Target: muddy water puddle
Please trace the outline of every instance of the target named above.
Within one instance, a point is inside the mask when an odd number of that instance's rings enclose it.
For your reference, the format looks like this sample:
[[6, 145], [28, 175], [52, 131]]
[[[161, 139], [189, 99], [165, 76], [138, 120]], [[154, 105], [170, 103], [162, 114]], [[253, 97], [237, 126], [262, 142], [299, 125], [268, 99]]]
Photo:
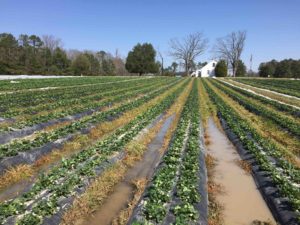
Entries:
[[240, 159], [235, 147], [228, 139], [225, 134], [218, 129], [212, 119], [210, 119], [206, 131], [210, 139], [210, 143], [207, 147], [211, 155], [217, 160], [217, 164], [215, 168], [215, 175], [214, 180], [222, 186], [223, 193], [218, 195], [217, 199], [224, 207], [224, 225], [249, 225], [255, 220], [272, 222], [270, 224], [276, 224], [272, 215], [262, 196], [257, 188], [252, 176], [247, 174], [237, 163]]
[[133, 195], [134, 187], [132, 183], [133, 180], [146, 179], [150, 179], [152, 176], [162, 156], [159, 150], [162, 146], [164, 142], [164, 138], [172, 122], [173, 122], [174, 116], [172, 116], [166, 119], [162, 127], [148, 146], [148, 148], [144, 155], [142, 159], [138, 162], [129, 170], [125, 176], [124, 180], [116, 186], [114, 191], [108, 198], [101, 207], [96, 213], [85, 221], [80, 224], [83, 225], [109, 225], [118, 215], [122, 209], [126, 208], [128, 202], [132, 199]]
[[24, 193], [25, 189], [30, 187], [34, 179], [35, 178], [29, 180], [19, 182], [16, 184], [12, 185], [8, 188], [6, 188], [0, 191], [0, 202], [3, 202], [7, 200], [12, 199], [19, 195], [20, 193]]

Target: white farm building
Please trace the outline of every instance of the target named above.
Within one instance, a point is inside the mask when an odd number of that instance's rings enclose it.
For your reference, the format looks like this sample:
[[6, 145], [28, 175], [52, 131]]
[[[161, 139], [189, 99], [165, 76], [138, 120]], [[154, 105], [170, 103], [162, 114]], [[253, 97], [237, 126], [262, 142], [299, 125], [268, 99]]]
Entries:
[[198, 69], [191, 74], [191, 76], [196, 77], [214, 77], [215, 75], [215, 68], [217, 64], [217, 61], [216, 60], [212, 60], [209, 62], [203, 67], [199, 69]]

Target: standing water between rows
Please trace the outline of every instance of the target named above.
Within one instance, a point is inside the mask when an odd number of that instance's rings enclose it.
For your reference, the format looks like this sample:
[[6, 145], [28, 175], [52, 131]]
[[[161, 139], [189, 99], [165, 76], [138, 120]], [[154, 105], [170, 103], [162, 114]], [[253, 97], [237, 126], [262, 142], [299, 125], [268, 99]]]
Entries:
[[250, 175], [237, 164], [240, 158], [234, 145], [229, 140], [226, 135], [217, 128], [216, 125], [212, 119], [210, 118], [206, 132], [210, 139], [210, 144], [207, 146], [209, 154], [213, 156], [217, 161], [215, 169], [214, 181], [222, 186], [224, 193], [218, 195], [217, 200], [224, 206], [224, 219], [225, 225], [249, 225], [256, 220], [267, 222], [271, 222], [271, 224], [276, 224], [272, 215], [261, 194], [257, 188], [252, 176]]
[[137, 162], [127, 173], [123, 181], [118, 184], [115, 188], [114, 192], [109, 196], [99, 210], [95, 212], [92, 216], [85, 221], [82, 221], [81, 225], [107, 225], [111, 224], [113, 220], [119, 213], [122, 209], [126, 208], [129, 201], [131, 200], [134, 188], [131, 181], [138, 179], [150, 179], [153, 175], [154, 171], [162, 156], [161, 152], [159, 151], [163, 145], [165, 136], [172, 123], [174, 119], [174, 114], [165, 120], [162, 127], [148, 146], [147, 150], [144, 155], [141, 161]]

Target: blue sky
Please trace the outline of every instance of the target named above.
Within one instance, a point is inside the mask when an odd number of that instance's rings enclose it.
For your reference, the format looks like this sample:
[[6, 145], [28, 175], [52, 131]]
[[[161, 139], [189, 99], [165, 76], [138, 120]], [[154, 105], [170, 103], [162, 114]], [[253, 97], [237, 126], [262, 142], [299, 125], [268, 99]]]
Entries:
[[247, 36], [246, 45], [242, 57], [248, 67], [250, 57], [253, 53], [253, 68], [257, 68], [260, 62], [276, 59], [292, 58], [300, 59], [300, 0], [254, 0], [250, 1], [236, 0], [131, 0], [65, 0], [35, 0], [20, 1], [10, 0], [0, 0], [0, 32], [9, 32], [17, 36], [22, 33], [42, 35], [51, 34], [62, 39], [66, 49], [95, 50], [104, 50], [114, 53], [117, 48], [124, 58], [130, 49], [138, 42], [149, 42], [160, 49], [165, 56], [167, 64], [172, 63], [172, 58], [168, 56], [168, 44], [170, 39], [176, 37], [183, 37], [190, 33], [201, 31], [209, 40], [209, 47], [205, 54], [199, 57], [198, 61], [206, 61], [213, 57], [211, 49], [216, 39], [236, 30], [247, 30]]

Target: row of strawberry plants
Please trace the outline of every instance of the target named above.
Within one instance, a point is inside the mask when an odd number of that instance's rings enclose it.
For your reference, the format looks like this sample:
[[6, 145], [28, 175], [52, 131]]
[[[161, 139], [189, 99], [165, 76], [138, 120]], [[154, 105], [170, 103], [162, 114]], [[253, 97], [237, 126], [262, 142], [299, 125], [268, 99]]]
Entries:
[[249, 111], [256, 114], [268, 119], [279, 125], [282, 129], [287, 130], [292, 134], [300, 137], [300, 124], [296, 121], [283, 115], [278, 112], [271, 110], [260, 104], [255, 103], [248, 98], [243, 96], [240, 94], [228, 88], [224, 87], [225, 86], [215, 81], [211, 81], [217, 88], [221, 90], [234, 100], [244, 107]]
[[175, 224], [195, 224], [199, 216], [196, 206], [200, 202], [201, 198], [198, 191], [199, 179], [199, 156], [200, 152], [199, 141], [199, 123], [198, 98], [196, 82], [194, 82], [193, 88], [185, 104], [177, 127], [173, 137], [172, 142], [165, 156], [150, 185], [147, 190], [140, 207], [139, 211], [133, 220], [133, 224], [160, 224], [171, 223], [169, 213], [173, 214], [176, 218], [174, 219]]
[[263, 138], [258, 134], [256, 130], [249, 125], [244, 125], [245, 129], [247, 128], [251, 134], [257, 142], [262, 148], [265, 153], [276, 161], [276, 166], [277, 166], [283, 169], [283, 173], [290, 177], [291, 180], [299, 184], [300, 180], [300, 169], [295, 165], [289, 162], [285, 159], [285, 153], [284, 149], [282, 149], [277, 145], [272, 142], [272, 140]]
[[11, 80], [1, 80], [0, 83], [0, 87], [1, 91], [11, 91], [31, 89], [50, 87], [63, 87], [79, 85], [86, 84], [106, 83], [111, 82], [117, 82], [121, 80], [119, 79], [128, 80], [137, 79], [137, 77], [105, 77], [101, 76], [103, 77], [75, 77], [57, 78], [35, 79], [17, 79], [16, 82], [11, 83]]
[[[63, 98], [64, 102], [90, 95], [92, 94], [99, 93], [110, 90], [118, 90], [118, 88], [126, 87], [128, 85], [140, 84], [145, 83], [145, 80], [126, 80], [123, 82], [117, 83], [101, 84], [97, 84], [91, 87], [69, 88], [61, 89], [52, 89], [45, 91], [38, 91], [22, 93], [16, 93], [10, 94], [0, 95], [0, 102], [2, 103], [0, 106], [0, 116], [5, 117], [10, 117], [18, 115], [24, 111], [22, 110], [26, 110], [29, 112], [36, 112], [34, 109], [30, 111], [31, 108], [37, 107], [42, 105], [43, 107], [37, 109], [42, 110], [48, 110], [49, 105], [55, 104], [60, 102]], [[151, 82], [152, 78], [151, 80], [147, 80], [147, 82]], [[159, 80], [157, 77], [155, 80]], [[44, 104], [46, 102], [49, 104]]]
[[252, 86], [266, 89], [285, 94], [293, 96], [300, 97], [300, 81], [298, 80], [294, 80], [274, 79], [247, 79], [237, 78], [233, 80], [235, 80], [242, 83], [247, 84]]
[[264, 152], [269, 156], [276, 160], [276, 166], [282, 168], [283, 170], [282, 172], [288, 176], [294, 182], [299, 183], [300, 181], [300, 169], [295, 165], [289, 162], [285, 159], [285, 150], [280, 148], [280, 147], [272, 142], [272, 140], [263, 138], [250, 126], [245, 125], [245, 128], [251, 130], [251, 134], [257, 142], [263, 149]]
[[194, 223], [197, 224], [197, 220], [200, 212], [197, 211], [198, 207], [195, 206], [201, 201], [201, 197], [199, 191], [199, 177], [200, 167], [199, 163], [200, 151], [200, 127], [199, 129], [200, 121], [199, 103], [198, 96], [198, 90], [196, 86], [191, 94], [192, 98], [190, 102], [190, 112], [191, 116], [190, 121], [190, 129], [186, 149], [186, 153], [181, 165], [179, 179], [177, 183], [177, 193], [179, 200], [177, 204], [173, 207], [175, 218], [175, 224], [190, 224]]
[[[57, 101], [60, 99], [69, 99], [79, 97], [86, 94], [91, 93], [95, 93], [96, 91], [100, 91], [104, 89], [108, 86], [114, 86], [114, 84], [107, 84], [103, 83], [105, 84], [100, 84], [89, 87], [90, 86], [86, 86], [78, 88], [74, 88], [50, 89], [46, 91], [42, 90], [38, 90], [27, 92], [21, 92], [4, 94], [0, 95], [0, 100], [2, 103], [1, 107], [1, 111], [6, 112], [6, 111], [16, 107], [33, 106], [39, 105], [45, 102], [52, 103]], [[128, 83], [133, 81], [125, 81]], [[123, 84], [119, 83], [118, 86]]]
[[59, 107], [64, 106], [69, 106], [80, 103], [81, 102], [86, 102], [92, 100], [97, 100], [99, 95], [99, 97], [104, 96], [104, 94], [115, 93], [118, 91], [128, 90], [132, 90], [133, 87], [138, 88], [145, 85], [151, 85], [157, 83], [166, 83], [169, 81], [166, 79], [153, 79], [145, 81], [141, 80], [134, 80], [129, 82], [125, 82], [114, 84], [108, 84], [104, 86], [97, 86], [94, 88], [89, 88], [88, 92], [84, 93], [84, 96], [82, 93], [80, 96], [76, 94], [76, 97], [66, 98], [61, 98], [57, 101], [56, 101], [52, 104], [41, 104], [37, 106], [30, 107], [26, 107], [24, 111], [22, 111], [22, 114], [26, 113], [27, 114], [48, 110], [53, 110]]
[[[76, 107], [75, 108], [73, 104], [71, 108], [64, 109], [70, 104], [67, 103], [61, 111], [48, 112], [48, 114], [44, 114], [30, 117], [20, 121], [4, 126], [0, 128], [0, 132], [7, 131], [14, 129], [18, 129], [23, 128], [27, 126], [32, 126], [36, 124], [46, 122], [52, 119], [57, 119], [63, 117], [80, 113], [90, 110], [100, 109], [101, 107], [110, 106], [114, 103], [116, 103], [124, 99], [127, 95], [128, 97], [136, 95], [136, 93], [141, 93], [141, 91], [149, 91], [155, 87], [162, 86], [160, 85], [164, 84], [168, 82], [155, 82], [149, 84], [143, 85], [138, 87], [136, 86], [119, 90], [112, 91], [101, 93], [97, 95], [92, 96], [92, 98], [84, 99], [76, 99], [70, 102], [80, 102], [80, 106]], [[105, 101], [99, 101], [103, 99]]]
[[66, 159], [46, 173], [43, 173], [28, 192], [15, 199], [0, 204], [0, 221], [4, 224], [8, 221], [12, 221], [20, 225], [29, 224], [33, 225], [37, 224], [41, 224], [45, 217], [49, 217], [59, 211], [63, 211], [65, 207], [61, 202], [72, 195], [77, 194], [77, 189], [84, 188], [91, 178], [97, 175], [96, 170], [116, 152], [121, 152], [126, 144], [130, 142], [138, 133], [171, 106], [186, 87], [189, 82], [185, 82], [179, 87], [159, 102], [153, 107], [142, 113], [133, 120], [123, 127], [116, 130], [115, 133], [91, 147], [74, 155], [68, 159]]
[[188, 134], [189, 122], [189, 115], [185, 104], [177, 129], [176, 129], [173, 141], [166, 155], [163, 159], [163, 165], [155, 175], [153, 179], [149, 188], [148, 193], [144, 202], [144, 215], [146, 220], [151, 221], [158, 222], [162, 222], [165, 218], [167, 214], [169, 207], [168, 203], [172, 200], [172, 191], [174, 190], [181, 160], [182, 159], [185, 146], [187, 140], [186, 135]]
[[[145, 84], [142, 80], [133, 80], [133, 81], [121, 83], [113, 84], [108, 84], [104, 86], [102, 85], [97, 85], [90, 88], [82, 88], [79, 90], [75, 88], [69, 90], [65, 92], [60, 90], [59, 93], [61, 93], [57, 99], [58, 100], [51, 103], [53, 104], [43, 104], [43, 102], [37, 105], [31, 105], [29, 104], [25, 107], [20, 107], [18, 103], [14, 105], [15, 102], [12, 101], [10, 106], [8, 110], [0, 115], [3, 117], [8, 118], [14, 116], [28, 114], [34, 114], [40, 111], [52, 110], [65, 105], [71, 105], [83, 101], [96, 97], [100, 94], [103, 94], [112, 91], [116, 91], [120, 89], [137, 86]], [[45, 92], [34, 92], [35, 96], [39, 97], [40, 94], [45, 94]], [[18, 101], [19, 96], [20, 95], [16, 94], [14, 100], [14, 101]], [[158, 80], [154, 79], [146, 83], [158, 82]], [[46, 95], [51, 95], [51, 93], [58, 90], [52, 90], [52, 92], [47, 92]], [[26, 97], [30, 96], [29, 94], [23, 95], [22, 93], [21, 96]], [[62, 94], [66, 94], [67, 93], [70, 95], [65, 96]]]
[[27, 126], [33, 126], [33, 125], [49, 121], [49, 120], [76, 114], [94, 109], [98, 109], [101, 105], [104, 99], [109, 100], [113, 96], [119, 94], [126, 93], [126, 89], [128, 91], [135, 89], [134, 87], [130, 87], [132, 88], [102, 92], [104, 93], [93, 94], [79, 98], [71, 99], [62, 99], [54, 103], [46, 104], [39, 104], [41, 105], [30, 107], [14, 108], [6, 112], [3, 116], [5, 118], [13, 118], [10, 123], [4, 124], [0, 127], [0, 133], [11, 131], [23, 128]]
[[298, 118], [300, 118], [300, 110], [296, 108], [289, 105], [283, 104], [277, 101], [260, 96], [256, 94], [250, 92], [239, 87], [228, 84], [218, 80], [218, 82], [220, 82], [226, 86], [240, 93], [245, 96], [255, 99], [261, 102], [269, 105], [280, 111], [285, 112], [289, 114]]
[[[278, 158], [282, 154], [276, 148], [276, 146], [272, 145], [269, 141], [261, 137], [251, 126], [248, 122], [242, 119], [236, 111], [232, 109], [229, 105], [225, 103], [223, 99], [219, 96], [204, 82], [204, 85], [213, 103], [216, 105], [217, 109], [221, 116], [226, 122], [232, 131], [239, 139], [243, 144], [246, 150], [250, 152], [255, 158], [258, 164], [262, 170], [266, 172], [271, 179], [278, 188], [280, 195], [287, 198], [296, 211], [300, 211], [300, 191], [298, 187], [300, 179], [299, 169], [290, 164], [283, 159]], [[274, 164], [271, 162], [269, 156], [276, 157], [278, 163]], [[281, 165], [282, 170], [277, 169]]]
[[[85, 117], [68, 125], [61, 127], [49, 132], [40, 132], [34, 140], [30, 140], [24, 139], [14, 141], [8, 144], [0, 145], [0, 159], [5, 157], [17, 155], [18, 153], [30, 150], [44, 145], [47, 143], [55, 141], [70, 134], [73, 134], [79, 131], [92, 125], [98, 124], [105, 121], [118, 117], [123, 113], [130, 110], [142, 105], [142, 104], [163, 93], [176, 84], [171, 84], [158, 89], [150, 93], [130, 102], [125, 102], [120, 106], [116, 108], [107, 111], [101, 112], [97, 112], [90, 116]], [[124, 102], [128, 96], [123, 97]]]

